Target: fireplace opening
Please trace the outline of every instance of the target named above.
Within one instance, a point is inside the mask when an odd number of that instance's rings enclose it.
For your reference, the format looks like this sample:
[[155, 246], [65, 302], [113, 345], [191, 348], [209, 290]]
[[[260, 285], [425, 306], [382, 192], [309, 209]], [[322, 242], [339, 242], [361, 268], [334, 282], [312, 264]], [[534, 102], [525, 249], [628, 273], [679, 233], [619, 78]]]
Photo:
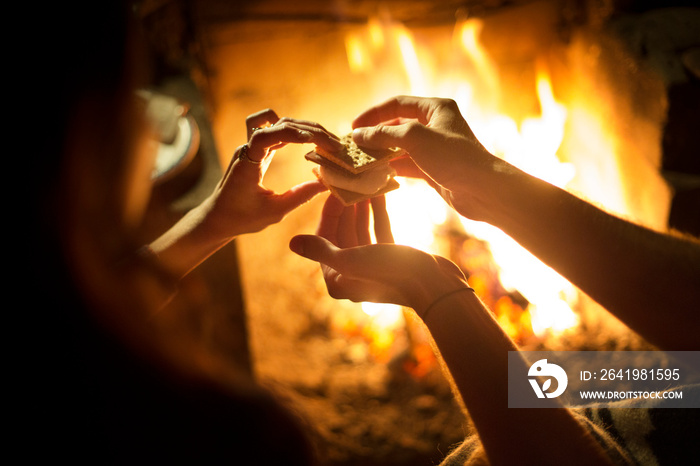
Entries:
[[[348, 132], [352, 118], [371, 105], [400, 93], [453, 98], [485, 147], [522, 169], [580, 195], [607, 210], [659, 230], [672, 228], [700, 235], [700, 173], [692, 128], [686, 123], [700, 105], [698, 96], [699, 10], [677, 3], [568, 1], [429, 1], [406, 0], [376, 3], [259, 1], [252, 5], [212, 1], [165, 1], [145, 9], [144, 19], [158, 48], [163, 83], [183, 74], [196, 83], [206, 104], [215, 152], [222, 167], [245, 136], [244, 117], [269, 106], [281, 115], [317, 121], [339, 136]], [[424, 464], [437, 461], [469, 432], [468, 415], [460, 409], [422, 327], [405, 308], [335, 301], [327, 293], [318, 268], [287, 250], [291, 236], [315, 231], [323, 195], [263, 232], [237, 239], [228, 257], [238, 264], [223, 280], [216, 270], [209, 271], [215, 286], [240, 288], [240, 301], [216, 311], [237, 317], [214, 319], [219, 327], [225, 320], [233, 329], [215, 332], [220, 343], [229, 331], [246, 344], [218, 344], [215, 351], [247, 352], [251, 374], [289, 399], [314, 426], [324, 464]], [[458, 217], [424, 184], [405, 179], [387, 199], [396, 241], [446, 256], [458, 264], [509, 335], [525, 349], [578, 350], [640, 350], [652, 347], [499, 230]], [[278, 151], [264, 184], [279, 192], [314, 176], [302, 155], [310, 148], [289, 146]]]

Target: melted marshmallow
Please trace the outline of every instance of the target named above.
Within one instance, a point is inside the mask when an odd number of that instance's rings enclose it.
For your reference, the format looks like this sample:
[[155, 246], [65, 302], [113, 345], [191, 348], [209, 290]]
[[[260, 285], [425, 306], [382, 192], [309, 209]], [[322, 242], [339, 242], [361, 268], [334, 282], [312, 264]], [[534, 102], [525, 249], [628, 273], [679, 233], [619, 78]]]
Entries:
[[375, 168], [367, 170], [357, 175], [349, 174], [334, 169], [321, 166], [319, 172], [322, 179], [328, 184], [335, 187], [349, 191], [362, 194], [372, 194], [378, 191], [385, 186], [390, 179], [396, 174], [395, 170], [388, 164], [382, 164]]

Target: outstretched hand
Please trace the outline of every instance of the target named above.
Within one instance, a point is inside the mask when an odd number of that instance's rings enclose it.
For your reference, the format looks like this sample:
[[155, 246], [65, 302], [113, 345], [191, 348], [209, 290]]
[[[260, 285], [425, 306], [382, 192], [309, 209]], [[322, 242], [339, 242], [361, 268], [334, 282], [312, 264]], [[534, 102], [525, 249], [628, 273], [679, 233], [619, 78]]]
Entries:
[[[426, 253], [407, 246], [393, 244], [393, 239], [384, 197], [380, 196], [348, 207], [343, 206], [334, 196], [329, 196], [324, 206], [320, 223], [316, 235], [298, 235], [290, 241], [290, 248], [297, 254], [320, 263], [329, 294], [336, 299], [347, 299], [357, 302], [365, 301], [397, 304], [414, 308], [419, 314], [437, 297], [448, 291], [467, 286], [464, 276], [456, 265], [444, 258]], [[370, 229], [370, 204], [373, 215], [376, 244], [372, 244]]]

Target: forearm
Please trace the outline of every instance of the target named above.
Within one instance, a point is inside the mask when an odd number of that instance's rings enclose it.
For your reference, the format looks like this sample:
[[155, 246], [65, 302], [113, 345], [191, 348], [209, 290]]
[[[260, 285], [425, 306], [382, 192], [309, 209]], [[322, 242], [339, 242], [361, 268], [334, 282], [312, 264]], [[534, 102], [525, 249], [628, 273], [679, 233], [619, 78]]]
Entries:
[[557, 187], [514, 169], [496, 171], [482, 177], [482, 181], [498, 188], [488, 190], [490, 210], [485, 209], [486, 221], [498, 227], [650, 341], [664, 349], [685, 350], [697, 350], [697, 339], [694, 331], [700, 322], [697, 311], [700, 300], [700, 244], [656, 232], [611, 215]]
[[[606, 464], [607, 460], [602, 450], [587, 432], [585, 428], [577, 422], [570, 412], [551, 399], [553, 408], [533, 409], [508, 408], [508, 352], [518, 350], [511, 340], [506, 336], [490, 313], [472, 292], [456, 293], [439, 302], [430, 312], [425, 321], [479, 434], [491, 464]], [[522, 381], [524, 390], [530, 388], [526, 381]]]
[[207, 217], [209, 210], [209, 199], [189, 212], [166, 232], [150, 244], [151, 249], [166, 268], [175, 276], [181, 278], [230, 241], [233, 237], [216, 235], [216, 229], [212, 228]]

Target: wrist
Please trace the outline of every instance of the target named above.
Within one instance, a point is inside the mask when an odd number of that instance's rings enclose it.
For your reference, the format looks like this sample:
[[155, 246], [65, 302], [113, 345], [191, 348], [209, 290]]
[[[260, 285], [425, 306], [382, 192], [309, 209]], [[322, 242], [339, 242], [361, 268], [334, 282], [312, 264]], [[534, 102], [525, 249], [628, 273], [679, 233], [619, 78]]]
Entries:
[[185, 275], [228, 241], [220, 235], [212, 224], [208, 199], [201, 204], [192, 209], [167, 231], [149, 245], [151, 249], [159, 258], [162, 263], [175, 275], [181, 277]]
[[[429, 307], [442, 297], [457, 290], [470, 289], [469, 285], [460, 269], [453, 263], [436, 255], [434, 258], [438, 266], [437, 270], [432, 272], [428, 272], [416, 277], [415, 281], [411, 284], [412, 298], [411, 306], [419, 316], [422, 316]], [[428, 271], [431, 269], [426, 267], [422, 269]]]
[[465, 282], [463, 285], [437, 296], [433, 301], [420, 311], [416, 311], [421, 319], [425, 322], [427, 318], [431, 311], [450, 299], [461, 293], [474, 293], [474, 289], [468, 286]]
[[240, 227], [244, 223], [240, 217], [239, 213], [222, 207], [222, 203], [215, 192], [186, 214], [190, 217], [193, 227], [193, 231], [198, 241], [203, 243], [218, 244], [227, 242], [239, 235], [245, 233]]
[[513, 209], [518, 209], [522, 202], [523, 196], [527, 197], [530, 188], [524, 185], [533, 177], [507, 162], [494, 156], [490, 156], [488, 160], [481, 164], [476, 164], [471, 173], [469, 179], [465, 180], [450, 193], [451, 206], [462, 215], [470, 219], [485, 222], [498, 227], [513, 214]]

